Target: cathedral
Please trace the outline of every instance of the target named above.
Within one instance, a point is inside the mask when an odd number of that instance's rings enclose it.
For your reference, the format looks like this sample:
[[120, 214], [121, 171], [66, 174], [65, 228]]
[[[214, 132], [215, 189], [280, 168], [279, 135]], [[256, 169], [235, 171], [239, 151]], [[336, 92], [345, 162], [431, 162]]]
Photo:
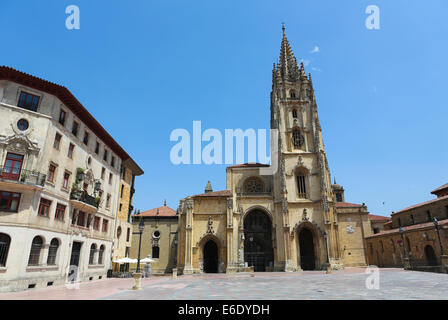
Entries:
[[271, 129], [278, 129], [278, 150], [271, 150], [272, 163], [277, 162], [278, 168], [268, 175], [269, 165], [250, 163], [231, 166], [226, 168], [226, 190], [213, 191], [211, 183], [207, 183], [204, 193], [180, 199], [178, 210], [179, 223], [178, 236], [177, 267], [180, 274], [225, 272], [230, 273], [244, 271], [251, 267], [256, 271], [280, 271], [325, 270], [329, 272], [349, 266], [366, 266], [366, 253], [364, 237], [370, 235], [371, 231], [367, 208], [364, 204], [346, 203], [343, 186], [331, 182], [330, 172], [323, 141], [311, 76], [306, 75], [303, 64], [299, 66], [288, 42], [284, 26], [279, 63], [275, 64], [272, 73], [271, 110]]

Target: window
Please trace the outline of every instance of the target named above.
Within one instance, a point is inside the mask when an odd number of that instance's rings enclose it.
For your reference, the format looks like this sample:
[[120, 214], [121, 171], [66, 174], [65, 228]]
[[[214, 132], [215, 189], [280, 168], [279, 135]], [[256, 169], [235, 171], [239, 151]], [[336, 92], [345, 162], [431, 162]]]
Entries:
[[92, 214], [88, 214], [87, 216], [86, 223], [86, 228], [90, 228], [91, 223], [92, 219]]
[[125, 179], [126, 168], [121, 165], [120, 168], [122, 175], [122, 177], [121, 175], [122, 179]]
[[122, 210], [122, 203], [120, 203], [119, 208], [120, 213]]
[[75, 120], [73, 123], [72, 129], [72, 133], [73, 135], [77, 136], [79, 127], [79, 125]]
[[18, 107], [33, 111], [37, 111], [37, 109], [39, 101], [39, 97], [35, 95], [21, 91], [18, 104]]
[[411, 225], [414, 225], [415, 224], [414, 217], [412, 214], [410, 215]]
[[158, 246], [153, 246], [152, 249], [152, 258], [157, 259], [159, 258], [159, 251], [160, 251]]
[[93, 229], [98, 231], [99, 229], [100, 221], [100, 217], [94, 217], [94, 220]]
[[64, 221], [64, 217], [66, 208], [66, 206], [58, 203], [56, 207], [55, 218], [55, 219], [60, 221]]
[[77, 219], [77, 225], [83, 227], [85, 226], [85, 213], [81, 211], [79, 211]]
[[131, 241], [130, 240], [130, 228], [127, 228], [126, 241], [127, 242]]
[[98, 141], [96, 141], [95, 152], [97, 155], [99, 153], [99, 149], [100, 145]]
[[104, 179], [105, 177], [105, 171], [106, 171], [104, 167], [103, 166], [101, 173], [101, 179], [105, 180]]
[[18, 212], [19, 203], [20, 203], [21, 194], [19, 193], [14, 193], [10, 192], [0, 191], [0, 211], [13, 212]]
[[445, 215], [447, 219], [448, 217], [448, 206], [445, 206]]
[[431, 218], [431, 214], [429, 210], [427, 212], [426, 210], [427, 221], [431, 221], [432, 219]]
[[122, 184], [121, 187], [120, 198], [124, 197], [123, 196], [124, 188], [124, 184]]
[[38, 213], [39, 216], [47, 217], [49, 216], [49, 212], [52, 201], [42, 198], [41, 197]]
[[111, 172], [109, 175], [109, 184], [112, 184], [113, 175]]
[[295, 91], [291, 90], [290, 92], [290, 96], [291, 98], [295, 98], [296, 96]]
[[25, 119], [21, 119], [17, 122], [17, 126], [20, 131], [26, 131], [29, 127], [29, 122]]
[[297, 118], [297, 110], [295, 109], [293, 109], [292, 114], [293, 118]]
[[401, 220], [402, 219], [398, 218], [398, 225], [400, 228], [401, 224]]
[[121, 235], [122, 229], [120, 225], [117, 229], [117, 234], [116, 232], [117, 236], [117, 239], [119, 239]]
[[11, 153], [7, 153], [7, 154], [4, 166], [3, 171], [0, 176], [5, 179], [12, 180], [19, 180], [21, 170], [24, 156], [22, 155]]
[[70, 173], [66, 171], [66, 172], [64, 173], [63, 184], [62, 188], [67, 190], [69, 185]]
[[300, 174], [297, 176], [298, 192], [298, 197], [301, 198], [306, 198], [307, 196], [306, 182], [306, 178], [304, 174]]
[[49, 167], [47, 181], [53, 183], [54, 181], [55, 174], [56, 170], [56, 166], [52, 164], [50, 164]]
[[0, 266], [5, 267], [9, 250], [11, 240], [10, 236], [4, 233], [0, 233]]
[[98, 264], [101, 264], [99, 265], [103, 264], [103, 258], [105, 249], [104, 245], [101, 245], [99, 251], [98, 260]]
[[337, 194], [336, 192], [336, 202], [343, 202], [342, 195], [339, 191]]
[[73, 159], [73, 155], [74, 149], [75, 146], [71, 143], [70, 142], [68, 153], [68, 157], [71, 159]]
[[56, 133], [54, 141], [53, 147], [58, 150], [60, 149], [60, 145], [62, 136], [58, 133]]
[[89, 132], [87, 131], [85, 131], [83, 142], [85, 145], [88, 145], [89, 137]]
[[94, 257], [95, 259], [96, 245], [97, 244], [92, 244], [90, 250], [89, 261], [89, 265], [93, 265], [95, 262]]
[[244, 184], [244, 192], [247, 193], [259, 193], [263, 192], [263, 183], [260, 179], [253, 177], [247, 179]]
[[105, 161], [107, 161], [108, 156], [108, 152], [105, 148], [104, 150], [103, 159]]
[[59, 241], [55, 238], [53, 238], [50, 243], [48, 254], [47, 263], [47, 265], [56, 265], [56, 261], [57, 253], [59, 245]]
[[110, 207], [110, 203], [111, 195], [109, 194], [107, 194], [106, 203], [106, 209], [109, 209]]
[[29, 258], [28, 264], [29, 266], [38, 265], [40, 260], [41, 251], [43, 246], [43, 241], [41, 237], [39, 236], [35, 236], [32, 242]]
[[300, 132], [299, 130], [295, 129], [294, 131], [293, 129], [292, 138], [293, 146], [297, 148], [298, 148], [302, 147], [305, 141], [304, 137]]
[[113, 155], [111, 158], [111, 166], [114, 167], [115, 167], [115, 158]]
[[107, 232], [108, 230], [108, 220], [104, 219], [103, 218], [102, 231], [103, 232]]
[[66, 113], [65, 111], [61, 109], [60, 112], [59, 118], [58, 122], [62, 125], [64, 126], [65, 125], [66, 117]]

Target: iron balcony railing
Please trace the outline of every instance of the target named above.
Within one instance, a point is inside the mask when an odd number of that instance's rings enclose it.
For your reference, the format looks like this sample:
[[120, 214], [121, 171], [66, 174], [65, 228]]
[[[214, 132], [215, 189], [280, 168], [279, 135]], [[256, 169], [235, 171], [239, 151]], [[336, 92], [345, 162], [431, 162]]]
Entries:
[[19, 183], [23, 183], [35, 185], [43, 187], [45, 184], [46, 179], [46, 175], [39, 172], [21, 169], [14, 167], [4, 166], [0, 166], [0, 179], [12, 181], [16, 181]]
[[98, 208], [99, 206], [99, 201], [94, 197], [90, 195], [89, 195], [84, 191], [72, 191], [70, 194], [70, 199], [79, 201], [95, 207]]

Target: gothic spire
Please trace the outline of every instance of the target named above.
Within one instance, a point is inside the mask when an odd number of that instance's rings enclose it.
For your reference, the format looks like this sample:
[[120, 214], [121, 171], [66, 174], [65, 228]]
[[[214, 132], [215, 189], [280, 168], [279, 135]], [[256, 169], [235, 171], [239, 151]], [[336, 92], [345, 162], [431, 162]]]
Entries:
[[298, 66], [297, 61], [293, 53], [288, 40], [286, 36], [285, 30], [285, 26], [283, 24], [282, 28], [283, 36], [281, 44], [280, 61], [277, 69], [279, 69], [281, 77], [287, 80], [293, 80], [291, 81], [297, 80], [298, 74]]

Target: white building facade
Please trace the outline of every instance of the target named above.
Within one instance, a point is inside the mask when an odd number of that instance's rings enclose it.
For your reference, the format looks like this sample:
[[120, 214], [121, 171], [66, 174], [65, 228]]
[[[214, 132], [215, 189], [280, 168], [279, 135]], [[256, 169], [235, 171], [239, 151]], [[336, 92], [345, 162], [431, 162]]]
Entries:
[[104, 278], [110, 268], [120, 183], [120, 173], [122, 162], [130, 157], [66, 88], [6, 67], [0, 67], [0, 292], [21, 290], [73, 282], [94, 280]]

